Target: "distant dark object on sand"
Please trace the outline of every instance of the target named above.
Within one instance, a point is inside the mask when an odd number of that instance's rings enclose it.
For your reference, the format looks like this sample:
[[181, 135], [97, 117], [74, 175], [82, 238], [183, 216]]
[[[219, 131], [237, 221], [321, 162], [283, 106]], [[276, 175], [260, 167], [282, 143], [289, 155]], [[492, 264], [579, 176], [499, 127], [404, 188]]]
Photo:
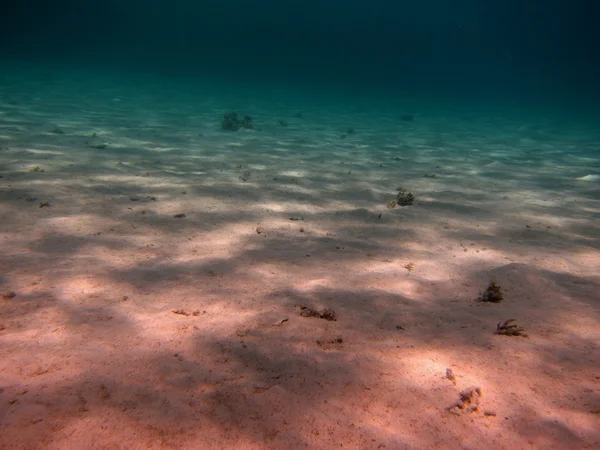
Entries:
[[404, 121], [410, 122], [414, 121], [414, 115], [412, 114], [405, 114], [401, 116], [401, 120]]
[[494, 281], [490, 281], [489, 285], [485, 291], [479, 296], [479, 301], [497, 303], [502, 302], [504, 298], [501, 287]]
[[415, 196], [411, 192], [407, 192], [407, 191], [401, 188], [396, 188], [397, 193], [396, 198], [397, 199], [388, 201], [386, 205], [388, 209], [392, 209], [398, 206], [412, 206], [415, 199]]
[[408, 192], [401, 188], [397, 189], [396, 203], [401, 206], [411, 206], [413, 203], [415, 199], [414, 195], [410, 192]]
[[236, 112], [231, 112], [224, 115], [221, 124], [221, 129], [229, 131], [237, 131], [242, 128], [247, 129], [253, 129], [252, 116], [246, 115], [241, 119]]

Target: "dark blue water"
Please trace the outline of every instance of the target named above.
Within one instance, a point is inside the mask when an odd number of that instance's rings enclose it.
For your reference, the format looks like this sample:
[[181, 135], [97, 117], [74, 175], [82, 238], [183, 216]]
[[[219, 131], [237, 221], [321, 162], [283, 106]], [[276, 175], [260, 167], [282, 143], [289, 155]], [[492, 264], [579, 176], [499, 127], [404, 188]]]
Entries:
[[439, 96], [542, 101], [591, 108], [600, 96], [600, 45], [599, 8], [593, 1], [579, 0], [488, 0], [426, 0], [411, 2], [386, 0], [358, 1], [323, 0], [257, 1], [175, 0], [170, 2], [154, 0], [26, 1], [3, 2], [0, 29], [0, 55], [3, 65], [16, 61], [66, 63], [90, 67], [139, 69], [143, 71], [191, 75], [210, 75], [234, 81], [324, 85], [346, 85]]

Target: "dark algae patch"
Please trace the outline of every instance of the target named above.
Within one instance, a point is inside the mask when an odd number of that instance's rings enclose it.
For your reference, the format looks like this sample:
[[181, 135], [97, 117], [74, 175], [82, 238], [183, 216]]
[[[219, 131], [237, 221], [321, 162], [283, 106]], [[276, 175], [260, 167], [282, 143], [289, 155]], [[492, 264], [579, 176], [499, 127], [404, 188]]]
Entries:
[[504, 300], [503, 295], [501, 287], [494, 281], [491, 281], [489, 285], [483, 293], [479, 296], [478, 300], [483, 302], [487, 302], [498, 303]]

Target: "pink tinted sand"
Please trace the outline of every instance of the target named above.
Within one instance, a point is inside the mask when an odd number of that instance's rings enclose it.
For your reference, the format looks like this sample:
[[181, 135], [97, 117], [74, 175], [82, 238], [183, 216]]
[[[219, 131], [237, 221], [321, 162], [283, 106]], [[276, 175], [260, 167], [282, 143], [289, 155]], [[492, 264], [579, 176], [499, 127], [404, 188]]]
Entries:
[[[8, 449], [80, 449], [227, 448], [260, 449], [330, 448], [549, 449], [597, 448], [600, 444], [600, 351], [598, 222], [580, 218], [579, 211], [599, 207], [592, 201], [566, 201], [557, 207], [551, 193], [540, 194], [509, 185], [490, 187], [472, 177], [446, 178], [441, 168], [436, 178], [414, 177], [411, 187], [418, 199], [413, 206], [388, 210], [384, 204], [395, 196], [396, 183], [381, 184], [370, 174], [353, 177], [346, 168], [331, 164], [270, 160], [248, 151], [213, 163], [192, 159], [149, 161], [110, 154], [98, 161], [95, 150], [82, 147], [77, 156], [45, 159], [26, 145], [12, 145], [2, 155], [14, 162], [2, 183], [1, 277], [0, 388], [0, 447]], [[477, 411], [447, 411], [467, 387], [480, 387], [482, 397]], [[498, 305], [474, 301], [492, 279], [504, 289], [505, 300]], [[335, 309], [338, 321], [299, 317], [296, 305]], [[529, 337], [508, 337], [493, 334], [498, 322], [514, 318]], [[455, 384], [445, 376], [449, 367], [456, 376]], [[38, 164], [45, 172], [30, 172]]]

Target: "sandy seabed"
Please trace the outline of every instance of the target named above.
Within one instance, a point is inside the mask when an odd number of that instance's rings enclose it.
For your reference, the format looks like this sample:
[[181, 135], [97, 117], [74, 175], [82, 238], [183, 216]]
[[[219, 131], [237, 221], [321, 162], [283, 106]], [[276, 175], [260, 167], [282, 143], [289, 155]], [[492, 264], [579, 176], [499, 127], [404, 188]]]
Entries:
[[[600, 448], [600, 135], [591, 118], [461, 106], [322, 93], [295, 93], [280, 87], [198, 84], [102, 74], [30, 69], [4, 73], [0, 80], [0, 356], [0, 449], [294, 449], [298, 448], [405, 449], [566, 449]], [[221, 131], [220, 117], [231, 111], [252, 115], [255, 130]], [[476, 301], [492, 280], [502, 287], [504, 299], [500, 304]], [[415, 194], [413, 206], [386, 207], [400, 187]], [[497, 324], [513, 318], [527, 336], [497, 335]], [[302, 316], [300, 307], [335, 311], [336, 321]]]

